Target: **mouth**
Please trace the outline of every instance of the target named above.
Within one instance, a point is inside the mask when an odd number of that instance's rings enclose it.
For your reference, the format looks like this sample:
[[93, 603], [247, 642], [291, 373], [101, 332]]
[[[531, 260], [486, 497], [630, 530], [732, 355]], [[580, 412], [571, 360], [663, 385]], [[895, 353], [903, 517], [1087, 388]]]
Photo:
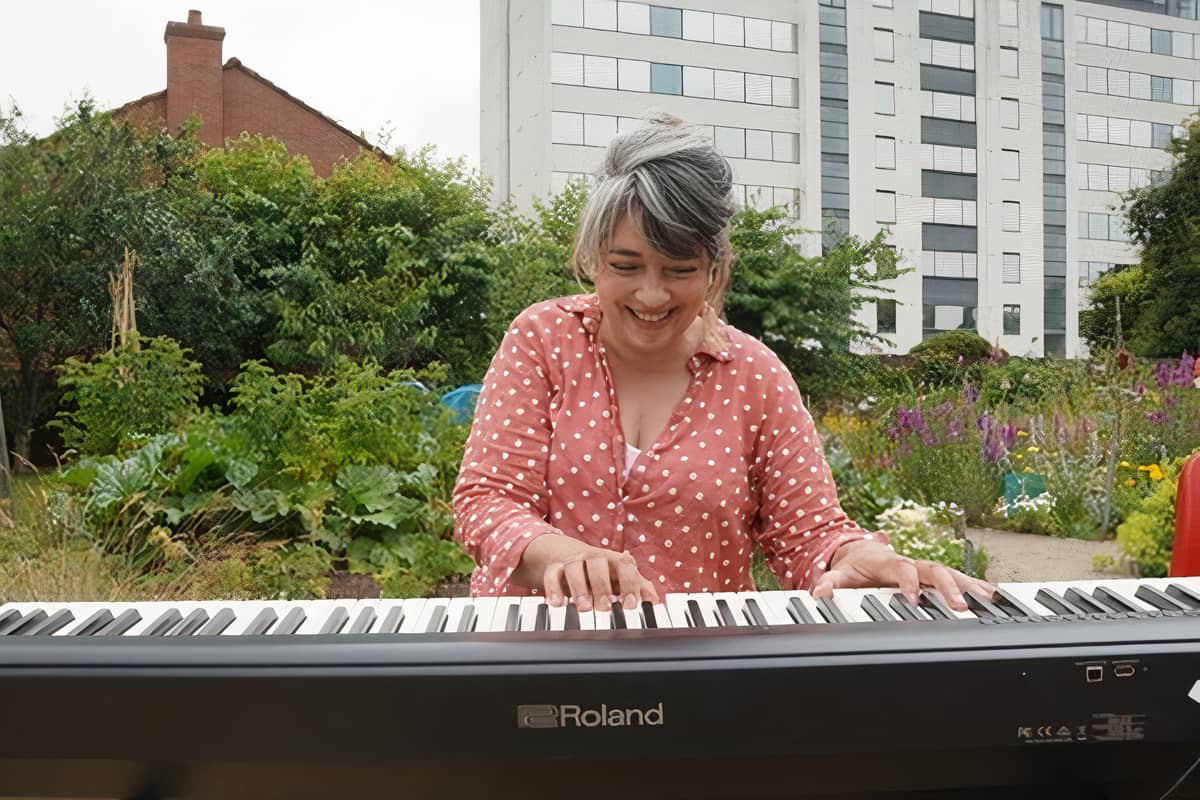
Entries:
[[652, 324], [664, 321], [673, 311], [672, 309], [655, 314], [649, 314], [644, 312], [640, 312], [632, 308], [628, 307], [627, 308], [635, 318], [644, 323], [648, 323]]

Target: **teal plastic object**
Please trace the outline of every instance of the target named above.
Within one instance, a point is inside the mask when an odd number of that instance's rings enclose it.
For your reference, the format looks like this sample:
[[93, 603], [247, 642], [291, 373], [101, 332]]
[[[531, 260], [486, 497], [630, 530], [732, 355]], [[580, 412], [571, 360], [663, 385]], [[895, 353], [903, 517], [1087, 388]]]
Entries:
[[441, 403], [453, 411], [455, 422], [464, 424], [472, 421], [476, 402], [482, 389], [482, 384], [471, 384], [460, 387], [448, 392], [441, 397]]
[[1006, 473], [1004, 479], [1005, 515], [1009, 516], [1013, 513], [1017, 499], [1023, 495], [1032, 498], [1042, 494], [1046, 491], [1043, 477], [1036, 473]]

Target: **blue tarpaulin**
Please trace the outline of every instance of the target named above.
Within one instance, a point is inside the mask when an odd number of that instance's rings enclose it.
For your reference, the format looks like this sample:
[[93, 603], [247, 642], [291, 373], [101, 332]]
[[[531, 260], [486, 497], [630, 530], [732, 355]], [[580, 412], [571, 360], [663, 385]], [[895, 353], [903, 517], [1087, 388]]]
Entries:
[[455, 421], [459, 423], [469, 423], [473, 417], [475, 405], [482, 388], [482, 384], [471, 384], [456, 388], [442, 395], [441, 403], [455, 412]]

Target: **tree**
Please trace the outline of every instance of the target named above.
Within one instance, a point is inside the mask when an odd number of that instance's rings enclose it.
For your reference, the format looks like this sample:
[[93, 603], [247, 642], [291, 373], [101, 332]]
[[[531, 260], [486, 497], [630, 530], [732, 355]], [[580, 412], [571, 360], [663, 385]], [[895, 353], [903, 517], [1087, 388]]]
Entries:
[[854, 236], [843, 237], [835, 247], [819, 257], [805, 257], [794, 244], [801, 231], [792, 225], [781, 208], [768, 211], [743, 210], [735, 216], [731, 239], [737, 258], [725, 309], [730, 324], [766, 342], [783, 360], [806, 393], [820, 387], [845, 370], [852, 344], [885, 341], [854, 318], [858, 309], [891, 291], [874, 283], [877, 268], [881, 274], [897, 275], [895, 253], [885, 244], [882, 230], [869, 242]]
[[0, 351], [9, 351], [14, 368], [0, 373], [16, 453], [27, 459], [32, 429], [51, 415], [57, 398], [52, 367], [70, 355], [89, 354], [107, 348], [109, 307], [106, 286], [108, 273], [121, 261], [125, 246], [138, 251], [171, 224], [172, 215], [156, 190], [194, 149], [194, 137], [186, 134], [177, 141], [166, 135], [141, 132], [96, 113], [90, 100], [84, 100], [62, 121], [56, 133], [39, 141], [20, 128], [20, 110], [0, 116]]
[[1184, 135], [1170, 141], [1167, 150], [1175, 158], [1164, 180], [1133, 189], [1125, 195], [1123, 205], [1133, 242], [1141, 247], [1142, 259], [1139, 266], [1111, 272], [1094, 282], [1092, 310], [1081, 315], [1081, 333], [1091, 345], [1110, 344], [1115, 327], [1115, 296], [1121, 296], [1121, 312], [1126, 341], [1133, 352], [1148, 357], [1174, 356], [1185, 350], [1195, 351], [1200, 344], [1200, 306], [1195, 299], [1200, 288], [1200, 114], [1195, 114], [1184, 124]]

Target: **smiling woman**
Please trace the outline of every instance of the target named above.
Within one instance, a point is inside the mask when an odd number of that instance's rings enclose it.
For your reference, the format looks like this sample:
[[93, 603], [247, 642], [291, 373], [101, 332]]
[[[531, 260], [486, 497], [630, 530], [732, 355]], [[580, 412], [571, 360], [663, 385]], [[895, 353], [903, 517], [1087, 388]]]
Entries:
[[517, 316], [486, 374], [454, 496], [456, 536], [476, 560], [473, 594], [545, 594], [552, 605], [571, 598], [581, 610], [608, 610], [615, 599], [629, 608], [667, 592], [752, 591], [751, 558], [757, 544], [785, 587], [811, 588], [818, 597], [843, 587], [897, 585], [915, 602], [918, 586], [935, 586], [953, 607], [965, 609], [961, 591], [993, 587], [930, 561], [912, 561], [891, 551], [884, 534], [863, 531], [842, 510], [810, 415], [788, 370], [765, 344], [721, 321], [720, 311], [731, 272], [732, 169], [708, 140], [673, 118], [659, 117], [612, 141], [578, 227], [573, 260], [577, 275], [594, 286], [595, 293], [539, 303]]

